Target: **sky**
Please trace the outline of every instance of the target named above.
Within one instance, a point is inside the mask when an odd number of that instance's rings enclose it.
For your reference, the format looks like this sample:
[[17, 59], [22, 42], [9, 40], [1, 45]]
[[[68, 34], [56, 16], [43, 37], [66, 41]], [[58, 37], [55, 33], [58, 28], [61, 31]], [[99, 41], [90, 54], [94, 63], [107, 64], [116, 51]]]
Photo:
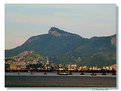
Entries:
[[67, 4], [63, 5], [59, 4], [49, 4], [30, 4], [32, 5], [26, 4], [6, 4], [5, 7], [5, 49], [11, 49], [21, 45], [29, 38], [32, 36], [40, 35], [43, 34], [47, 34], [49, 29], [54, 26], [65, 31], [77, 34], [85, 38], [90, 38], [96, 36], [109, 36], [115, 34], [116, 34], [117, 21], [117, 8], [115, 4], [78, 4], [72, 5]]

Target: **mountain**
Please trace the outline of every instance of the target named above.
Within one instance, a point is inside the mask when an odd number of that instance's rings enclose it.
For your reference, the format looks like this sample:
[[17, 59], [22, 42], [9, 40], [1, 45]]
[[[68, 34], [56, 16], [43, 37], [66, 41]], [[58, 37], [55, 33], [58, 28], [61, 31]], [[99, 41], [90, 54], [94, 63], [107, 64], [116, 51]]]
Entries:
[[70, 33], [55, 27], [51, 27], [47, 34], [39, 35], [31, 37], [23, 44], [22, 45], [10, 50], [5, 50], [5, 57], [14, 56], [25, 51], [34, 51], [39, 54], [43, 56], [48, 56], [51, 61], [57, 63], [57, 64], [61, 63], [64, 64], [73, 63], [77, 63], [81, 65], [89, 65], [89, 66], [93, 65], [93, 61], [96, 65], [99, 65], [100, 66], [104, 64], [109, 65], [116, 63], [116, 35], [101, 37], [95, 37], [88, 39], [82, 37], [76, 34]]
[[63, 55], [69, 51], [71, 51], [78, 47], [80, 45], [84, 45], [82, 44], [86, 43], [86, 39], [83, 38], [78, 35], [66, 32], [57, 28], [53, 27], [49, 30], [48, 34], [38, 35], [39, 36], [34, 36], [30, 38], [22, 45], [10, 50], [6, 50], [6, 56], [13, 56], [25, 51], [31, 51], [31, 50], [44, 56], [50, 56]]

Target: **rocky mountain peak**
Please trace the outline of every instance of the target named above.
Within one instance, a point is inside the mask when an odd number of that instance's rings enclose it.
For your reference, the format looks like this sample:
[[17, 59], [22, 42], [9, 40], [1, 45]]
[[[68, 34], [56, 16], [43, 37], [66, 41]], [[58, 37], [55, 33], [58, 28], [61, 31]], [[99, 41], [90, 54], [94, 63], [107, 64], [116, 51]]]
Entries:
[[51, 27], [48, 33], [48, 34], [56, 36], [68, 36], [72, 34], [67, 32], [66, 32], [60, 29], [55, 27]]

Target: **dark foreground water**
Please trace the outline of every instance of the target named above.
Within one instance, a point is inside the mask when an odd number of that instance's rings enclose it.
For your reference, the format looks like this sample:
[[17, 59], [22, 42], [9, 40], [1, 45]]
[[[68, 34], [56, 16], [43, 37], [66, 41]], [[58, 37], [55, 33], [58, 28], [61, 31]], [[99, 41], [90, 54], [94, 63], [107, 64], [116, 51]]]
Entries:
[[5, 86], [8, 87], [116, 87], [116, 76], [114, 75], [109, 74], [105, 75], [103, 75], [100, 73], [99, 73], [95, 76], [89, 75], [92, 73], [85, 73], [85, 75], [80, 75], [80, 73], [74, 73], [71, 75], [66, 75], [62, 76], [58, 75], [55, 73], [47, 73], [47, 75], [45, 75], [42, 73], [34, 73], [32, 76], [31, 73], [20, 73], [19, 75], [16, 73], [6, 73], [5, 80]]

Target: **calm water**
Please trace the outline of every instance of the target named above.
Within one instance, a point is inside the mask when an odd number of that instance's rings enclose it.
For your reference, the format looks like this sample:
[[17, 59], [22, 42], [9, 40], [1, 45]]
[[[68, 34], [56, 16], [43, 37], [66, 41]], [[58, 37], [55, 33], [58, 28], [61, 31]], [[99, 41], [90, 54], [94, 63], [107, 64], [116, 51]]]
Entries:
[[[33, 75], [30, 73], [32, 72], [20, 72], [19, 75], [18, 74], [17, 72], [7, 72], [6, 71], [5, 76], [59, 76], [61, 76], [56, 74], [58, 73], [54, 72], [48, 72], [46, 73], [48, 74], [44, 75], [44, 72], [34, 72]], [[72, 75], [64, 75], [67, 76], [94, 76], [90, 74], [93, 74], [91, 73], [84, 73], [84, 75], [80, 75], [80, 72], [72, 72]], [[110, 77], [116, 77], [116, 75], [112, 75], [112, 73], [106, 73], [106, 75], [102, 75], [102, 73], [96, 73], [97, 75], [96, 76]]]

